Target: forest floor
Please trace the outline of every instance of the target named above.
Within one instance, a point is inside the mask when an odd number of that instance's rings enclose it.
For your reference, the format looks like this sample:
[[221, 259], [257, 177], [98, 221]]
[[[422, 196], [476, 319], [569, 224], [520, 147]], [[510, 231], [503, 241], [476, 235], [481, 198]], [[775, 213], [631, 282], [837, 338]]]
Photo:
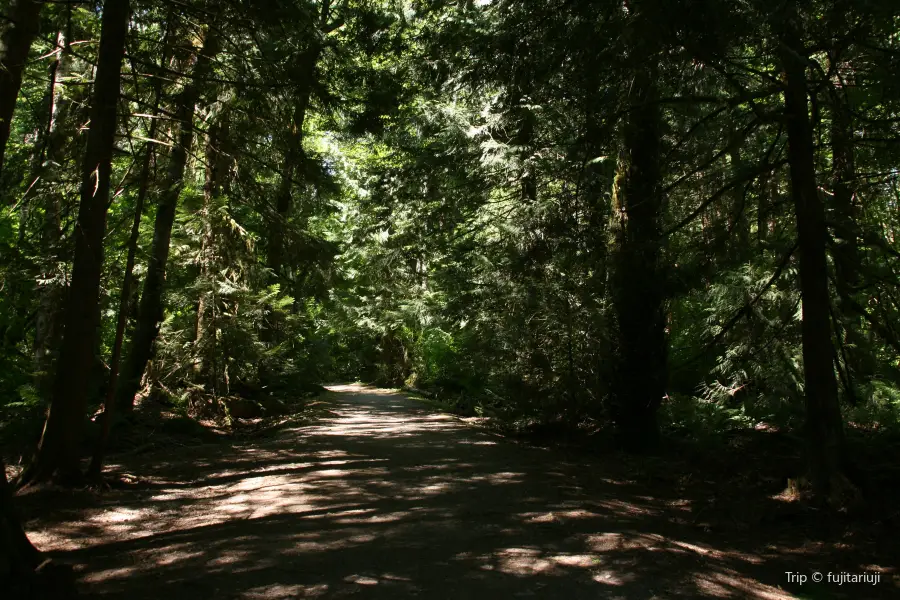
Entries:
[[[858, 526], [827, 519], [783, 495], [759, 496], [721, 487], [713, 474], [696, 472], [686, 461], [625, 457], [615, 454], [597, 456], [518, 443], [471, 426], [395, 391], [341, 384], [324, 395], [327, 411], [313, 424], [285, 428], [264, 437], [236, 438], [193, 446], [156, 448], [146, 453], [113, 457], [115, 473], [135, 475], [130, 485], [103, 491], [36, 489], [20, 498], [30, 536], [38, 547], [75, 567], [85, 597], [167, 600], [329, 598], [597, 598], [620, 599], [684, 598], [897, 598], [900, 544], [882, 525]], [[881, 574], [879, 584], [800, 583], [800, 575], [865, 572]]]

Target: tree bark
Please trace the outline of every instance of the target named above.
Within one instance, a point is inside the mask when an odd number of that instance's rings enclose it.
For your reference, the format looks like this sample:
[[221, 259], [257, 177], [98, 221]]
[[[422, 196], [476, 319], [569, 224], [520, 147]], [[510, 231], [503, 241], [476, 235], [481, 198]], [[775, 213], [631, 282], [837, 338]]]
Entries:
[[13, 491], [6, 478], [6, 464], [0, 457], [0, 585], [6, 577], [14, 579], [33, 572], [40, 562], [40, 553], [29, 540], [23, 528], [14, 504]]
[[[62, 305], [64, 301], [64, 287], [58, 279], [57, 255], [61, 234], [60, 223], [61, 199], [59, 193], [52, 189], [45, 189], [43, 203], [43, 223], [41, 239], [41, 247], [43, 262], [39, 276], [38, 293], [39, 300], [35, 323], [34, 342], [35, 386], [39, 396], [46, 400], [50, 399], [52, 378], [55, 366], [55, 354], [62, 331]], [[47, 125], [45, 138], [38, 153], [32, 181], [35, 188], [39, 179], [46, 179], [49, 171], [61, 161], [67, 135], [64, 125], [69, 119], [70, 102], [61, 91], [59, 80], [68, 74], [71, 63], [70, 47], [62, 32], [58, 32], [54, 38], [58, 56], [49, 69], [50, 80], [46, 97]]]
[[114, 151], [121, 68], [129, 17], [129, 0], [107, 0], [103, 7], [99, 55], [91, 108], [91, 123], [84, 157], [78, 218], [74, 231], [75, 247], [72, 277], [64, 320], [65, 326], [57, 371], [54, 380], [51, 404], [36, 456], [23, 477], [24, 482], [48, 479], [57, 473], [63, 482], [81, 481], [79, 444], [88, 398], [89, 377], [94, 359], [94, 349], [99, 325], [99, 301], [104, 239], [109, 196], [112, 155]]
[[846, 390], [855, 399], [854, 380], [870, 378], [874, 370], [872, 353], [867, 349], [869, 345], [862, 331], [862, 321], [853, 306], [853, 295], [860, 282], [861, 259], [859, 250], [856, 199], [856, 166], [853, 136], [853, 125], [851, 109], [842, 83], [834, 83], [830, 93], [831, 116], [830, 132], [831, 136], [832, 166], [831, 180], [833, 193], [831, 200], [835, 223], [834, 231], [835, 237], [831, 249], [835, 270], [835, 280], [838, 296], [839, 322], [842, 335], [841, 347], [847, 373]]
[[6, 145], [10, 134], [11, 121], [14, 113], [17, 97], [21, 87], [23, 72], [31, 45], [38, 31], [40, 20], [40, 12], [44, 2], [35, 0], [13, 0], [7, 11], [8, 22], [0, 40], [0, 173], [2, 175]]
[[[144, 148], [144, 155], [139, 178], [139, 184], [130, 234], [127, 244], [128, 250], [124, 275], [120, 295], [113, 351], [109, 364], [110, 372], [105, 397], [101, 423], [101, 430], [88, 471], [88, 477], [97, 478], [101, 475], [109, 440], [116, 407], [115, 396], [120, 368], [120, 364], [134, 281], [134, 269], [143, 207], [150, 187], [151, 169], [155, 146], [153, 142], [147, 142]], [[151, 114], [155, 117], [158, 113], [162, 92], [161, 79], [156, 79], [154, 83], [154, 100]], [[167, 65], [169, 50], [169, 30], [167, 26], [161, 66]], [[153, 117], [149, 126], [148, 136], [151, 140], [156, 139], [159, 120]], [[171, 14], [167, 22], [171, 21]]]
[[802, 30], [798, 23], [796, 4], [792, 2], [785, 19], [780, 53], [785, 82], [784, 92], [788, 139], [788, 157], [799, 247], [799, 273], [802, 303], [802, 339], [806, 404], [807, 455], [813, 492], [819, 498], [825, 497], [830, 493], [834, 477], [841, 473], [843, 453], [843, 433], [833, 361], [826, 250], [827, 232], [824, 208], [816, 188], [813, 138], [808, 108], [806, 68], [807, 54], [801, 43]]
[[646, 31], [637, 30], [637, 24], [633, 21], [627, 34], [633, 42], [632, 57], [636, 65], [630, 88], [630, 109], [623, 124], [621, 146], [613, 189], [609, 230], [608, 287], [611, 303], [611, 369], [609, 385], [609, 404], [620, 444], [630, 451], [651, 450], [659, 443], [657, 415], [667, 384], [667, 343], [665, 330], [664, 287], [660, 262], [662, 251], [661, 220], [663, 201], [660, 165], [661, 114], [657, 101], [657, 54], [653, 49]]
[[211, 28], [207, 33], [202, 48], [192, 71], [191, 80], [180, 95], [176, 112], [180, 130], [177, 143], [172, 151], [167, 173], [168, 186], [159, 198], [148, 268], [140, 301], [138, 321], [130, 349], [122, 369], [121, 379], [116, 392], [116, 402], [121, 410], [129, 412], [133, 409], [135, 396], [140, 388], [140, 382], [149, 360], [163, 319], [163, 296], [171, 235], [179, 197], [183, 188], [185, 171], [194, 136], [194, 112], [204, 80], [208, 78], [213, 66], [213, 60], [220, 50], [220, 41], [215, 31]]
[[12, 488], [6, 478], [4, 461], [0, 458], [0, 588], [4, 593], [4, 598], [16, 598], [66, 600], [78, 597], [74, 573], [69, 565], [55, 563], [43, 556], [29, 540], [17, 511]]
[[[206, 152], [207, 169], [204, 187], [203, 232], [201, 243], [201, 279], [210, 281], [214, 276], [218, 233], [213, 213], [229, 170], [227, 162], [229, 157], [224, 148], [227, 144], [227, 115], [220, 115], [210, 129]], [[207, 386], [208, 390], [218, 397], [219, 388], [214, 361], [216, 353], [216, 298], [214, 282], [211, 290], [202, 292], [198, 302], [195, 345], [195, 373], [199, 382]]]

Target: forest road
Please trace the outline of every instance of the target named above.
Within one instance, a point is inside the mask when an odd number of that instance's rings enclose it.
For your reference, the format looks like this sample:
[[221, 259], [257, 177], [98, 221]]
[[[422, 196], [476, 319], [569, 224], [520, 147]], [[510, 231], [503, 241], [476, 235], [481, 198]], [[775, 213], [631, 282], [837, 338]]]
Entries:
[[732, 544], [692, 523], [683, 501], [606, 474], [580, 457], [512, 442], [480, 430], [396, 392], [357, 385], [329, 386], [329, 414], [313, 425], [282, 431], [272, 437], [233, 444], [178, 448], [141, 457], [140, 468], [121, 461], [120, 469], [139, 468], [151, 483], [136, 490], [114, 490], [75, 512], [29, 523], [29, 532], [38, 546], [75, 565], [85, 597], [166, 600], [326, 598], [424, 598], [455, 599], [552, 598], [564, 599], [739, 598], [791, 598], [785, 572], [804, 568], [782, 556]]

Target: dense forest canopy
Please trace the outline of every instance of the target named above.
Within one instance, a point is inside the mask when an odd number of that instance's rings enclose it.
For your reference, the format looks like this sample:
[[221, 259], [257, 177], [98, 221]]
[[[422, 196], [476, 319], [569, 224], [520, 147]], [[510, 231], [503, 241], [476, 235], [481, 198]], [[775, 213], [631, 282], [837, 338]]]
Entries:
[[6, 0], [0, 25], [0, 411], [2, 455], [25, 457], [19, 483], [83, 481], [82, 456], [94, 455], [88, 475], [99, 476], [107, 447], [144, 403], [163, 403], [185, 416], [232, 420], [282, 410], [285, 400], [328, 380], [361, 380], [425, 390], [457, 409], [515, 427], [594, 432], [631, 452], [657, 451], [669, 436], [707, 439], [734, 429], [774, 427], [802, 437], [809, 494], [827, 502], [855, 487], [852, 437], [899, 432], [900, 415], [900, 8], [894, 0], [553, 0], [540, 3], [517, 0], [112, 0], [89, 2]]

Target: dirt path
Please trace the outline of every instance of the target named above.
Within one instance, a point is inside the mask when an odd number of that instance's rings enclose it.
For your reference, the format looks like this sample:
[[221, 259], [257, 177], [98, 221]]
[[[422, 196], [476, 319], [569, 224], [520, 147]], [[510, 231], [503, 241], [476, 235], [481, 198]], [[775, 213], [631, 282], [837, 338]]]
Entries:
[[[807, 572], [817, 567], [806, 558], [750, 543], [729, 544], [714, 532], [698, 528], [683, 500], [650, 495], [639, 486], [570, 460], [562, 453], [516, 444], [481, 432], [396, 393], [354, 385], [331, 387], [332, 413], [316, 425], [285, 431], [274, 438], [239, 445], [176, 449], [140, 461], [151, 484], [140, 489], [110, 492], [97, 501], [49, 519], [30, 521], [30, 533], [38, 545], [75, 564], [89, 597], [140, 599], [279, 599], [313, 597], [500, 599], [505, 598], [788, 598], [787, 589], [809, 591], [809, 597], [831, 597], [836, 589], [789, 586], [785, 571]], [[875, 597], [892, 585], [842, 590], [849, 597]]]

